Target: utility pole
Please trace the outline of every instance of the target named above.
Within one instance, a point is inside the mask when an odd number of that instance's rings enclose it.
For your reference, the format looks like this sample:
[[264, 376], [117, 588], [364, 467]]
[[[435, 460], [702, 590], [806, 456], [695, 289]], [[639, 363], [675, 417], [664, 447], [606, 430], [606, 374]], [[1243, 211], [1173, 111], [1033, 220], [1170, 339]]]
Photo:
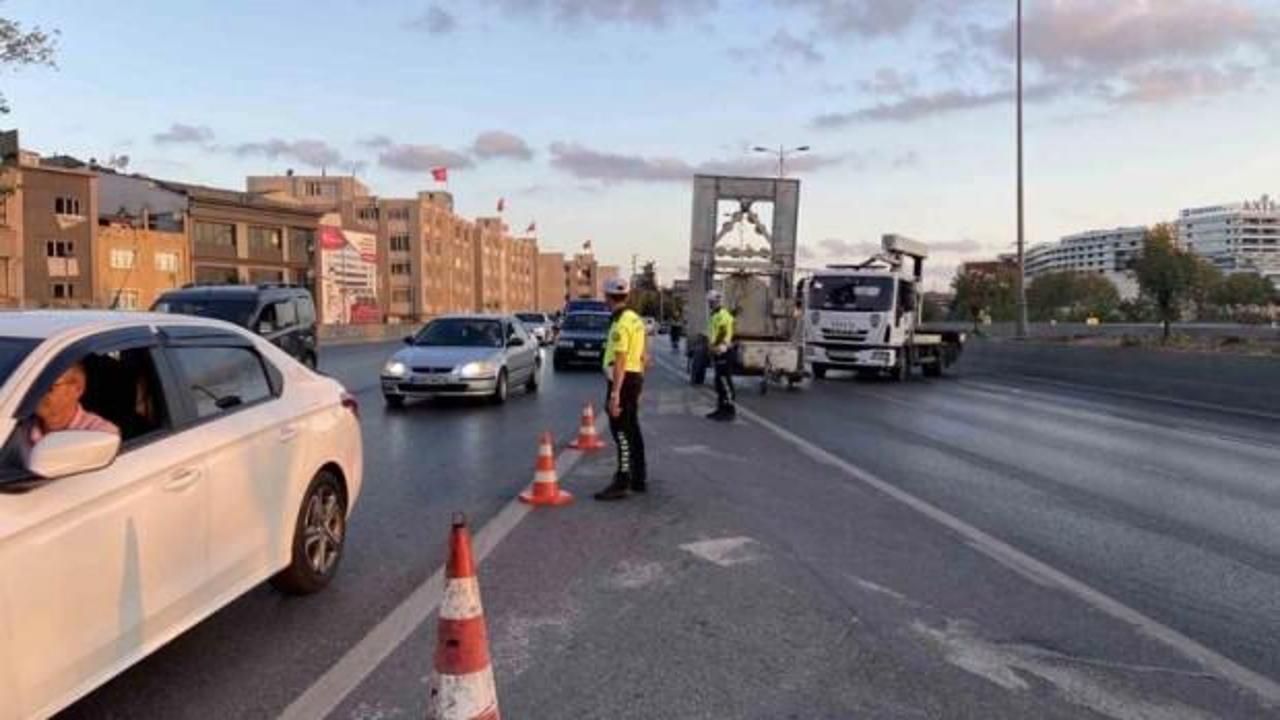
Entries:
[[1023, 0], [1016, 0], [1017, 9], [1016, 26], [1017, 50], [1017, 90], [1016, 94], [1017, 134], [1017, 258], [1018, 267], [1017, 288], [1017, 312], [1016, 335], [1020, 338], [1026, 338], [1028, 330], [1025, 266], [1025, 222], [1024, 199], [1024, 154], [1023, 129]]

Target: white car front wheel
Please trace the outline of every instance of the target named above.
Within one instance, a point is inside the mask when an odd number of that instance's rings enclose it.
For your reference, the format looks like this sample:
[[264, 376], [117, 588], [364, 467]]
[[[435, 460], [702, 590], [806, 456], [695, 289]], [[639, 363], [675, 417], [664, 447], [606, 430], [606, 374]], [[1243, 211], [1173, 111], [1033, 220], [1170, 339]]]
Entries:
[[271, 579], [272, 585], [289, 594], [311, 594], [324, 588], [331, 580], [339, 566], [345, 543], [347, 511], [347, 501], [342, 483], [334, 473], [328, 470], [323, 470], [315, 476], [304, 495], [298, 512], [293, 538], [290, 565]]

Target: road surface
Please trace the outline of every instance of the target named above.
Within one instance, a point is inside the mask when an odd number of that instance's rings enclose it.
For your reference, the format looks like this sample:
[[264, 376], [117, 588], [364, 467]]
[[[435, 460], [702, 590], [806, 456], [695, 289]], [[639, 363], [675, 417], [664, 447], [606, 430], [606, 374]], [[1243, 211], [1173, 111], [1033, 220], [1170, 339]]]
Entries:
[[[655, 478], [651, 494], [606, 507], [588, 500], [610, 471], [607, 455], [584, 458], [565, 479], [581, 500], [574, 508], [528, 514], [495, 549], [480, 571], [503, 710], [509, 717], [1264, 717], [1280, 676], [1280, 441], [1276, 418], [1228, 407], [1193, 407], [1016, 374], [980, 355], [951, 377], [902, 385], [835, 377], [794, 393], [741, 394], [747, 418], [729, 427], [701, 419], [711, 402], [659, 366], [650, 376], [645, 411]], [[327, 351], [321, 364], [359, 394], [369, 473], [338, 581], [318, 596], [296, 600], [259, 588], [70, 709], [66, 717], [272, 718], [336, 674], [330, 671], [443, 563], [449, 514], [462, 509], [482, 529], [530, 479], [536, 435], [543, 427], [571, 438], [582, 402], [599, 394], [598, 373], [551, 374], [536, 397], [517, 395], [503, 408], [449, 402], [386, 412], [377, 393], [376, 372], [392, 346], [351, 346]], [[354, 691], [334, 704], [332, 718], [420, 717], [433, 638], [429, 620], [381, 662], [355, 666]]]

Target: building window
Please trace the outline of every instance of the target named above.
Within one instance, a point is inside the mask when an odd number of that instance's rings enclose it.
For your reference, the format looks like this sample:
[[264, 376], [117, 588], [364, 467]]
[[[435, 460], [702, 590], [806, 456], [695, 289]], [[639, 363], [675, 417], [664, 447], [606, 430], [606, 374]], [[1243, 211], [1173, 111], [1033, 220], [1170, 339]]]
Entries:
[[236, 240], [236, 228], [233, 224], [197, 222], [194, 225], [194, 236], [195, 244], [200, 245], [234, 249], [237, 245]]
[[410, 239], [409, 235], [400, 234], [390, 236], [389, 242], [390, 250], [394, 252], [406, 252], [410, 251]]
[[239, 275], [237, 269], [233, 267], [206, 265], [198, 265], [195, 269], [195, 283], [202, 285], [213, 285], [240, 284]]
[[409, 303], [411, 300], [411, 289], [393, 289], [391, 292], [391, 301], [397, 303]]
[[53, 283], [51, 289], [51, 294], [54, 299], [73, 299], [75, 295], [74, 291], [75, 287], [73, 283]]
[[139, 291], [131, 289], [124, 289], [117, 292], [114, 302], [114, 308], [124, 310], [139, 310]]
[[64, 258], [75, 257], [74, 241], [60, 241], [48, 241], [46, 249], [47, 251], [47, 257], [54, 258]]
[[155, 254], [155, 269], [158, 271], [174, 273], [178, 272], [179, 258], [178, 253], [172, 252], [161, 252]]
[[391, 263], [390, 268], [390, 274], [397, 276], [407, 276], [411, 274], [411, 263]]
[[403, 207], [401, 208], [390, 208], [388, 211], [387, 216], [389, 220], [409, 220], [410, 216], [410, 212], [409, 208]]
[[136, 252], [131, 249], [125, 249], [117, 248], [111, 250], [110, 257], [110, 267], [114, 269], [123, 269], [125, 270], [134, 268], [136, 257]]
[[55, 198], [54, 205], [55, 214], [64, 215], [80, 215], [81, 207], [79, 199], [73, 196], [59, 196]]
[[316, 232], [310, 228], [289, 228], [289, 262], [305, 262], [309, 264], [314, 256]]
[[263, 253], [271, 255], [279, 255], [282, 251], [282, 233], [280, 229], [257, 226], [250, 226], [248, 232], [250, 253]]
[[318, 182], [309, 181], [304, 184], [304, 195], [311, 197], [318, 197], [323, 195], [323, 184]]
[[358, 219], [369, 221], [377, 221], [379, 217], [379, 210], [377, 206], [366, 206], [358, 209], [357, 213]]

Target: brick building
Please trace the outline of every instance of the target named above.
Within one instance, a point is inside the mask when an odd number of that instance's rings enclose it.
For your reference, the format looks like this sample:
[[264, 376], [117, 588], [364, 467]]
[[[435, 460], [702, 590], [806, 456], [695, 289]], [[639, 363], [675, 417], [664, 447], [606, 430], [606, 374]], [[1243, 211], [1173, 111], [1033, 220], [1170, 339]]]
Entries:
[[146, 221], [125, 217], [100, 219], [93, 257], [95, 287], [93, 301], [96, 307], [135, 310], [148, 309], [163, 291], [179, 287], [190, 281], [189, 241], [183, 229], [147, 226]]
[[555, 312], [562, 309], [566, 301], [567, 275], [565, 257], [563, 253], [538, 253], [536, 260], [535, 299], [535, 309], [545, 312]]

